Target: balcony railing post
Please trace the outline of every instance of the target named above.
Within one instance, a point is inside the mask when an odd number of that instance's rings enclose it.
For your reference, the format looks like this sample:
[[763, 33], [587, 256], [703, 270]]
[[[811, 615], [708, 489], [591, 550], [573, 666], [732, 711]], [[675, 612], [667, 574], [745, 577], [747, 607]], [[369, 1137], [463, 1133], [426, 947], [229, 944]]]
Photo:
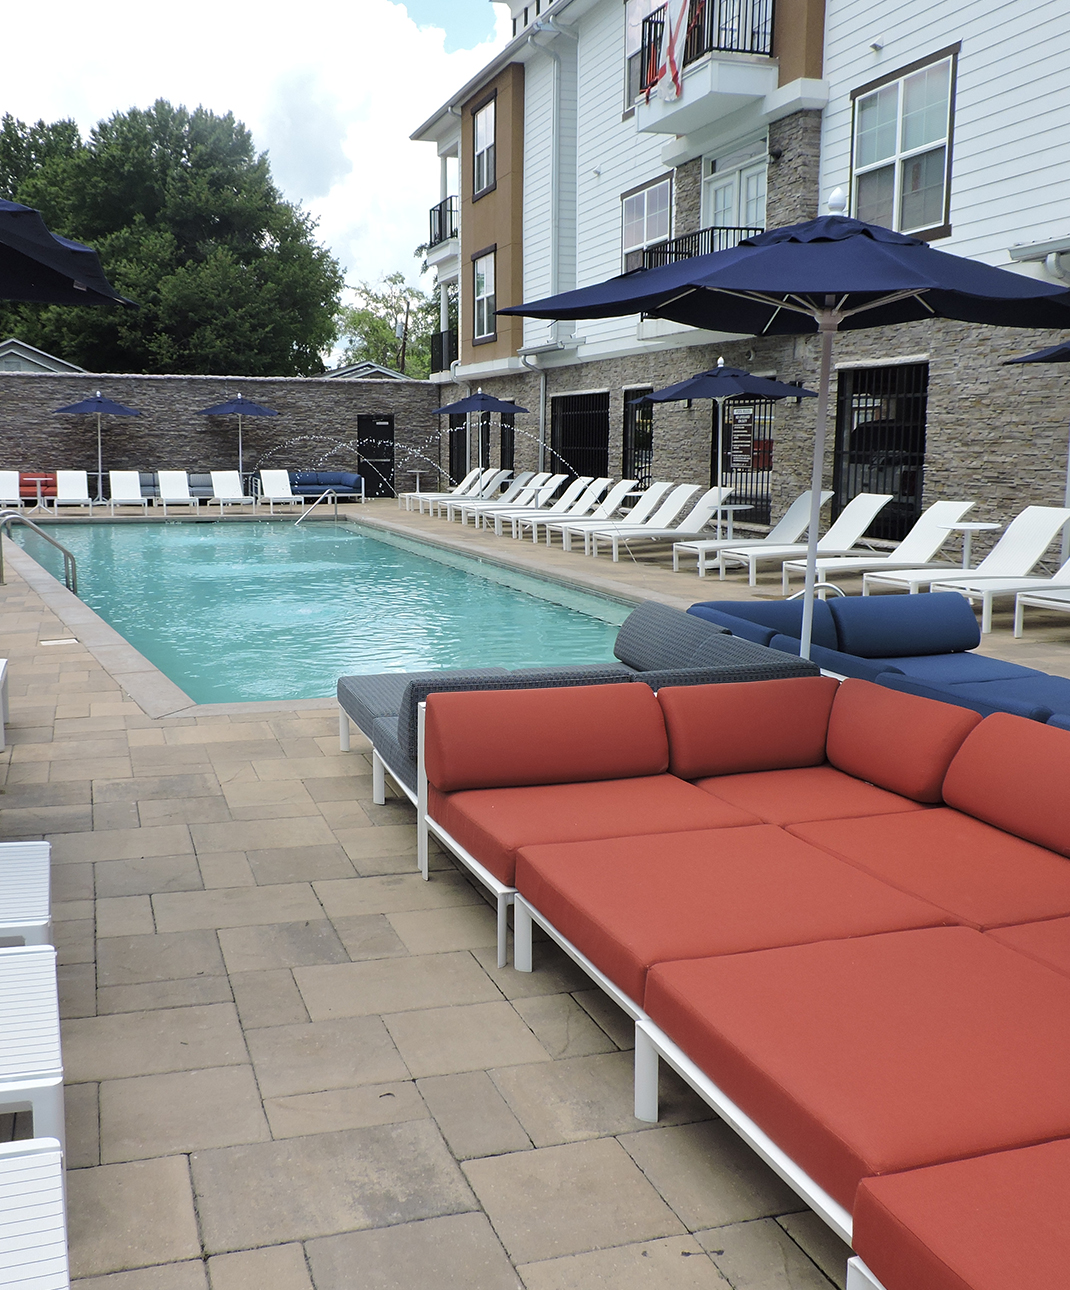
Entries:
[[743, 239], [763, 232], [763, 228], [734, 226], [730, 227], [707, 227], [646, 249], [643, 253], [643, 268], [649, 268], [733, 248]]
[[430, 212], [429, 247], [433, 247], [457, 235], [458, 226], [457, 213], [457, 196], [450, 196], [431, 208]]

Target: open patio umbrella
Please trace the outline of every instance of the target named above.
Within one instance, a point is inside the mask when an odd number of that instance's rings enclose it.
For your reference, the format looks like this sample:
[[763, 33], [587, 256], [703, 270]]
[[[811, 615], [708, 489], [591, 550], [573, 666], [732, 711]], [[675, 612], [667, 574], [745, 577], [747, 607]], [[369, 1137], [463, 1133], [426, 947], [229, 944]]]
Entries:
[[439, 414], [459, 415], [473, 412], [526, 413], [528, 410], [513, 403], [500, 400], [484, 393], [481, 388], [476, 393], [454, 403], [432, 410], [432, 415]]
[[699, 399], [711, 399], [718, 406], [717, 486], [722, 487], [724, 405], [727, 399], [741, 395], [773, 399], [792, 397], [817, 397], [817, 393], [794, 385], [752, 375], [744, 370], [725, 366], [723, 358], [719, 358], [716, 367], [661, 390], [650, 393], [630, 402], [637, 405], [646, 402], [671, 402]]
[[106, 279], [96, 252], [82, 244], [51, 233], [38, 210], [10, 201], [0, 199], [0, 300], [63, 304], [121, 304], [136, 308], [136, 304], [118, 293]]
[[238, 418], [238, 466], [239, 474], [243, 472], [242, 417], [277, 417], [279, 412], [244, 399], [240, 393], [235, 399], [201, 410], [197, 415], [212, 416], [223, 416], [237, 414]]
[[[498, 312], [553, 319], [605, 317], [644, 312], [705, 329], [737, 334], [776, 335], [819, 333], [822, 339], [812, 478], [812, 508], [808, 540], [801, 655], [809, 658], [825, 437], [831, 376], [833, 339], [836, 332], [938, 317], [1004, 326], [1070, 328], [1070, 290], [934, 249], [919, 239], [835, 213], [800, 224], [771, 230], [743, 240], [734, 248], [623, 275], [600, 284]], [[829, 209], [841, 213], [847, 204], [841, 190], [833, 192]]]
[[98, 389], [94, 397], [55, 410], [57, 414], [95, 414], [97, 429], [97, 496], [95, 500], [100, 503], [103, 499], [102, 488], [102, 436], [101, 419], [102, 415], [128, 416], [141, 416], [140, 412], [105, 398]]
[[[1005, 361], [1004, 365], [1070, 362], [1070, 342], [1065, 342], [1021, 357]], [[1070, 445], [1068, 445], [1067, 469], [1064, 496], [1064, 506], [1070, 507]], [[1070, 556], [1070, 529], [1064, 529], [1062, 540], [1062, 562], [1065, 563]]]

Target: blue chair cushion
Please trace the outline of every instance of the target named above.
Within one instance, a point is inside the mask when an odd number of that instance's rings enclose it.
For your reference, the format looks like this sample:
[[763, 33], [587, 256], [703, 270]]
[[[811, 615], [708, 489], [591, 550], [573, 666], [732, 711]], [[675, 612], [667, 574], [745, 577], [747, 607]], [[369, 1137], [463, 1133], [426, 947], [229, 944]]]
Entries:
[[1070, 730], [1070, 715], [1062, 713], [1054, 713], [1046, 723], [1063, 729]]
[[1051, 713], [1057, 712], [1070, 715], [1070, 678], [1037, 673], [1020, 679], [982, 682], [975, 684], [958, 684], [947, 687], [950, 691], [971, 698], [1000, 705], [1010, 701], [1047, 708]]
[[837, 598], [827, 603], [839, 638], [834, 646], [842, 652], [866, 658], [885, 658], [940, 654], [970, 650], [980, 644], [980, 632], [974, 613], [967, 600], [956, 592], [911, 595], [891, 595]]
[[979, 713], [983, 718], [997, 712], [1004, 712], [1045, 723], [1051, 715], [1051, 708], [1024, 699], [1000, 693], [999, 683], [993, 683], [992, 692], [986, 697], [965, 692], [976, 687], [928, 685], [908, 676], [887, 672], [877, 675], [877, 683], [894, 690], [959, 706]]
[[[890, 670], [890, 664], [883, 660], [879, 664], [812, 643], [811, 648], [811, 661], [822, 669], [842, 675], [865, 680], [876, 680], [881, 673]], [[793, 654], [799, 655], [801, 643], [799, 639], [778, 634], [770, 642], [771, 648]]]
[[701, 617], [712, 625], [720, 628], [738, 638], [744, 639], [760, 645], [768, 645], [776, 633], [776, 628], [760, 625], [732, 615], [703, 607], [693, 608], [686, 611], [696, 617]]
[[954, 653], [939, 655], [896, 656], [867, 660], [882, 670], [898, 671], [926, 683], [941, 684], [963, 684], [1023, 679], [1029, 676], [1046, 675], [1042, 672], [1002, 660], [971, 653]]
[[[802, 599], [787, 601], [724, 601], [700, 602], [691, 606], [687, 613], [724, 625], [726, 616], [745, 621], [787, 636], [801, 637]], [[812, 639], [816, 643], [832, 649], [838, 648], [839, 643], [829, 606], [825, 601], [817, 600], [814, 605], [814, 613]], [[760, 639], [757, 643], [768, 644], [768, 639]], [[752, 635], [749, 639], [759, 639]]]

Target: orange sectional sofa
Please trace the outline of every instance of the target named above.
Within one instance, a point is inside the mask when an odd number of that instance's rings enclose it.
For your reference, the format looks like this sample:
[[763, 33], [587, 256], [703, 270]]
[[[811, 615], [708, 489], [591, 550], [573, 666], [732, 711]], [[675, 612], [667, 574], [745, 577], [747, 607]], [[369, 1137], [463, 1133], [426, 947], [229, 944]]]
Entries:
[[424, 824], [498, 896], [500, 925], [514, 902], [514, 966], [532, 970], [532, 923], [542, 926], [636, 1021], [636, 1115], [656, 1121], [658, 1061], [671, 1064], [859, 1253], [850, 1270], [851, 1290], [982, 1290], [1070, 1281], [1070, 1095], [1070, 733], [1006, 714], [988, 716], [862, 681], [812, 677], [682, 688], [615, 686], [431, 695], [424, 714], [420, 774]]

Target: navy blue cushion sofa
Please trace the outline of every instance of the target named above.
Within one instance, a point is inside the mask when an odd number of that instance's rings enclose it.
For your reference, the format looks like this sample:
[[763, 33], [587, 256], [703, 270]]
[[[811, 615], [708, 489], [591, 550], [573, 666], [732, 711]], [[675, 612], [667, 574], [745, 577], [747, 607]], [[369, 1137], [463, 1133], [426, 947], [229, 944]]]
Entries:
[[364, 497], [364, 486], [362, 478], [358, 473], [336, 471], [289, 471], [292, 492], [306, 496], [318, 496], [330, 487], [339, 496]]

